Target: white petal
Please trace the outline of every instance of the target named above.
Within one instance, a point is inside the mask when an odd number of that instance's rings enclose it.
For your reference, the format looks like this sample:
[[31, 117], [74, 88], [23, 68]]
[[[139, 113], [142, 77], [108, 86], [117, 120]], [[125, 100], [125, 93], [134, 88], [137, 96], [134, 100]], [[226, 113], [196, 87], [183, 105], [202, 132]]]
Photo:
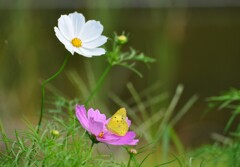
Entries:
[[54, 30], [57, 37], [60, 41], [61, 42], [64, 44], [66, 49], [70, 52], [71, 52], [72, 56], [74, 53], [74, 49], [73, 51], [74, 48], [70, 42], [66, 39], [65, 38], [61, 33], [57, 27], [54, 27]]
[[65, 15], [62, 15], [58, 20], [58, 27], [61, 33], [65, 38], [69, 40], [69, 41], [73, 39], [74, 37], [73, 25], [71, 20], [69, 16]]
[[79, 48], [83, 54], [83, 56], [89, 57], [94, 56], [98, 56], [102, 55], [106, 53], [105, 49], [101, 48], [88, 49], [83, 47], [82, 47], [80, 48]]
[[71, 45], [65, 45], [65, 47], [73, 56], [74, 52], [74, 47]]
[[78, 54], [83, 56], [86, 57], [93, 57], [90, 55], [86, 55], [82, 52], [80, 48], [78, 48], [74, 47], [74, 52], [78, 53]]
[[71, 17], [73, 28], [74, 36], [77, 37], [78, 37], [81, 31], [81, 30], [85, 23], [85, 17], [80, 13], [75, 12], [70, 14], [69, 15], [70, 19]]
[[100, 22], [98, 22], [94, 20], [90, 20], [88, 21], [87, 21], [85, 25], [83, 27], [80, 33], [79, 38], [84, 42], [89, 42], [99, 37], [101, 34], [103, 30], [103, 27]]
[[70, 42], [61, 34], [60, 30], [56, 27], [54, 27], [55, 34], [62, 44], [63, 43], [65, 45], [70, 44]]
[[91, 49], [94, 48], [98, 47], [104, 44], [105, 42], [106, 44], [107, 38], [108, 37], [102, 36], [98, 37], [98, 38], [94, 40], [89, 42], [85, 42], [85, 44], [83, 41], [82, 45], [83, 47]]

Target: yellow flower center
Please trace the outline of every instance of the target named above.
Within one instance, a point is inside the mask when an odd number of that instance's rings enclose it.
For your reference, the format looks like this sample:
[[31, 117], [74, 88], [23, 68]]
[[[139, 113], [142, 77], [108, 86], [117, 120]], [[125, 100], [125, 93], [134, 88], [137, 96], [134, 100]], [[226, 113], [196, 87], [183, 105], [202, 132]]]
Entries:
[[82, 41], [80, 39], [76, 38], [74, 38], [74, 40], [73, 38], [71, 42], [73, 46], [78, 48], [82, 46]]
[[101, 133], [97, 136], [100, 138], [103, 138], [104, 134], [103, 130], [102, 132], [99, 132]]

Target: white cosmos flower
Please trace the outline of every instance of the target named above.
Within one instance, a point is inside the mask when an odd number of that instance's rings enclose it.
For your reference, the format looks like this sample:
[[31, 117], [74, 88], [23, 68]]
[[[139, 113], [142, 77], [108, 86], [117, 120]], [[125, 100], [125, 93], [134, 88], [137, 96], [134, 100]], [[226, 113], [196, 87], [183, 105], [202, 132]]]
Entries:
[[57, 37], [65, 46], [68, 51], [73, 55], [74, 53], [75, 52], [86, 57], [99, 56], [105, 54], [105, 49], [99, 47], [105, 43], [106, 43], [107, 39], [108, 38], [102, 35], [103, 28], [102, 24], [98, 21], [92, 20], [85, 22], [85, 17], [80, 13], [75, 12], [68, 15], [61, 15], [61, 16], [58, 20], [58, 27], [54, 27], [54, 30]]

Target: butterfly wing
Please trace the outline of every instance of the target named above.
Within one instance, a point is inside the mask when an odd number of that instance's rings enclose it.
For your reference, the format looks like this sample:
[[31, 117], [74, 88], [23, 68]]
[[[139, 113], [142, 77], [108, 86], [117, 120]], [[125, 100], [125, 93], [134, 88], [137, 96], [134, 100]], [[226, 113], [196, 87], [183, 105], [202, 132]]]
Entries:
[[111, 118], [108, 124], [107, 125], [107, 129], [114, 134], [118, 135], [119, 136], [125, 136], [126, 132], [127, 134], [128, 129], [128, 125], [126, 119], [126, 114], [127, 116], [125, 108], [120, 108]]

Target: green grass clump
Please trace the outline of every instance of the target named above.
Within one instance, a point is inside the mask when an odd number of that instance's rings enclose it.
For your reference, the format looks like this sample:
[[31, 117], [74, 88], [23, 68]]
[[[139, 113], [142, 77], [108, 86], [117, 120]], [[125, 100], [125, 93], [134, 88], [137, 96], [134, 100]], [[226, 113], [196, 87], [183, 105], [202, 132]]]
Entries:
[[[240, 113], [240, 90], [236, 89], [231, 89], [227, 91], [226, 91], [220, 95], [209, 98], [208, 97], [209, 105], [212, 109], [222, 110], [226, 112], [231, 112], [231, 115], [228, 121], [224, 131], [224, 135], [217, 134], [213, 134], [212, 136], [215, 141], [215, 143], [211, 145], [199, 147], [196, 151], [194, 151], [192, 155], [197, 158], [202, 160], [202, 165], [200, 166], [206, 166], [206, 167], [210, 166], [225, 167], [239, 167], [240, 165], [240, 125], [236, 120]], [[233, 127], [234, 120], [236, 122], [236, 126], [235, 124], [236, 129], [232, 131], [230, 131], [230, 127], [234, 128]]]
[[78, 123], [76, 119], [73, 116], [66, 120], [64, 118], [54, 117], [50, 121], [46, 122], [40, 133], [36, 133], [36, 127], [32, 126], [27, 121], [28, 128], [27, 130], [19, 131], [15, 130], [15, 140], [13, 139], [7, 138], [5, 134], [2, 129], [1, 137], [6, 147], [6, 151], [0, 153], [0, 166], [61, 166], [65, 167], [82, 166], [80, 165], [89, 166], [95, 166], [96, 163], [99, 166], [111, 166], [112, 162], [104, 160], [105, 159], [98, 156], [94, 157], [92, 155], [92, 151], [90, 148], [91, 144], [86, 136], [86, 134], [77, 123]]

